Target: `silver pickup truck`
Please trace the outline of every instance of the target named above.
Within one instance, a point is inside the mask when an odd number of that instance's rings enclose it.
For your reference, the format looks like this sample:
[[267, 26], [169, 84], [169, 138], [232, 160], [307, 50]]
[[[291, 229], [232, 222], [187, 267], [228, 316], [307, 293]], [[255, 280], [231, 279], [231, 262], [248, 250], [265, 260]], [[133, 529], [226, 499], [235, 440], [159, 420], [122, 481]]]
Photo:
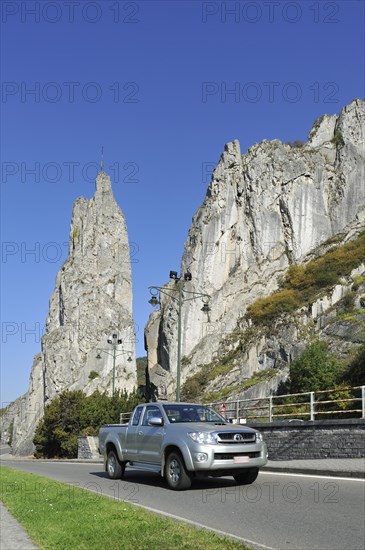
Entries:
[[233, 476], [238, 484], [249, 484], [254, 482], [259, 472], [259, 467], [267, 463], [267, 449], [260, 433], [248, 427], [230, 424], [211, 407], [199, 404], [159, 402], [140, 405], [135, 408], [128, 424], [102, 426], [99, 433], [99, 451], [104, 457], [105, 469], [111, 479], [122, 478], [127, 464], [135, 468], [158, 472], [165, 477], [170, 488], [176, 490], [189, 489], [193, 478], [211, 476]]

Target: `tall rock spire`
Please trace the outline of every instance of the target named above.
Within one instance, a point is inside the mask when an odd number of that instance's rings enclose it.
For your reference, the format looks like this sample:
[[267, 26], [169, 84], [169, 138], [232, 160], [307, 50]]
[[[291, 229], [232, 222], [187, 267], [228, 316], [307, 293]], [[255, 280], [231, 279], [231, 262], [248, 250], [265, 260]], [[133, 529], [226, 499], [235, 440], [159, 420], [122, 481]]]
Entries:
[[[44, 405], [64, 390], [82, 390], [89, 395], [97, 389], [111, 393], [113, 381], [116, 389], [131, 391], [136, 384], [135, 339], [132, 312], [132, 282], [128, 235], [124, 216], [114, 198], [109, 176], [102, 171], [97, 175], [95, 195], [90, 199], [80, 198], [76, 200], [73, 209], [69, 245], [69, 255], [56, 277], [55, 289], [51, 297], [45, 335], [42, 339], [42, 351], [33, 365], [25, 415], [22, 422], [17, 421], [13, 441], [14, 454], [32, 454], [34, 449], [32, 439], [36, 424], [43, 413]], [[121, 342], [116, 351], [114, 364], [112, 347], [108, 342], [114, 333]]]

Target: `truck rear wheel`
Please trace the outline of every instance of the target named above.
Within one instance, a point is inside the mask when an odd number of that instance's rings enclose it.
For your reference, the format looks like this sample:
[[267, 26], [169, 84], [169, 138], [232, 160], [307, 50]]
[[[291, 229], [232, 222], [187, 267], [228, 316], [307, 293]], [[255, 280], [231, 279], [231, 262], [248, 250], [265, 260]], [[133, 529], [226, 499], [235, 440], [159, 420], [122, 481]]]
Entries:
[[119, 479], [123, 477], [125, 469], [125, 464], [120, 462], [116, 453], [114, 450], [110, 450], [107, 456], [106, 468], [108, 475], [111, 479]]
[[165, 477], [170, 488], [174, 490], [184, 490], [190, 488], [191, 484], [191, 478], [186, 469], [183, 458], [179, 452], [171, 452], [168, 456], [166, 461], [165, 470]]
[[250, 484], [254, 482], [258, 476], [259, 470], [258, 468], [252, 468], [233, 476], [237, 484], [242, 485]]

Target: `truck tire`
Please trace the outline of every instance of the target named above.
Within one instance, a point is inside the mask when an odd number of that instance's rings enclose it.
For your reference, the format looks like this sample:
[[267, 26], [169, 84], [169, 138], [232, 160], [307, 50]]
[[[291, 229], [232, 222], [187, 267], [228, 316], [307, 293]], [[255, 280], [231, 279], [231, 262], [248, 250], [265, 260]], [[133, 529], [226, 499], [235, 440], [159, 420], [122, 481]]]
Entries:
[[119, 479], [123, 477], [125, 469], [125, 464], [120, 462], [116, 453], [113, 449], [108, 454], [106, 464], [106, 468], [109, 478], [114, 479]]
[[257, 477], [259, 472], [259, 468], [252, 468], [233, 476], [237, 484], [242, 485], [250, 484], [254, 482], [255, 481]]
[[183, 458], [180, 453], [174, 451], [169, 454], [166, 461], [165, 468], [165, 477], [170, 488], [174, 490], [184, 490], [190, 488], [191, 484], [191, 478], [185, 467]]

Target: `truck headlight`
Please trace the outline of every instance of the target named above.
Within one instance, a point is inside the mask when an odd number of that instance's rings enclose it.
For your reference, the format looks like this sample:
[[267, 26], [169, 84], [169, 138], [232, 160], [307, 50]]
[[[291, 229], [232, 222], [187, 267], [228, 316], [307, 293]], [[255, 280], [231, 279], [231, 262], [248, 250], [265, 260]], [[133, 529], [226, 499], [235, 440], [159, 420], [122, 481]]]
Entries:
[[260, 432], [256, 432], [256, 442], [261, 442], [263, 441], [263, 437], [261, 433]]
[[188, 434], [192, 440], [200, 444], [216, 444], [217, 440], [215, 435], [208, 432], [190, 432]]

